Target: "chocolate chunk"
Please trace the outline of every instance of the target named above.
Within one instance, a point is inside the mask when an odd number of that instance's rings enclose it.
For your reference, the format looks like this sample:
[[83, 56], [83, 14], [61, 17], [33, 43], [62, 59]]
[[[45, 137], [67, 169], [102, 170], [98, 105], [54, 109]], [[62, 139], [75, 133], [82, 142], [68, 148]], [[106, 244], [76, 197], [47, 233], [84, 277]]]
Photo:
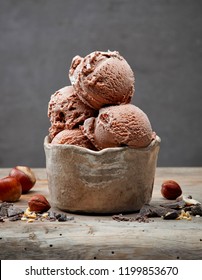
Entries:
[[52, 221], [56, 221], [57, 217], [56, 219], [56, 213], [52, 211], [50, 211], [49, 214], [49, 220]]
[[55, 215], [56, 219], [59, 219], [61, 216], [61, 214], [59, 213]]
[[59, 222], [62, 222], [67, 221], [67, 216], [65, 214], [61, 214], [59, 218], [58, 219]]
[[8, 217], [8, 208], [14, 205], [11, 203], [4, 202], [0, 204], [0, 216], [3, 217]]
[[164, 216], [163, 214], [163, 219], [168, 220], [172, 220], [176, 219], [179, 215], [180, 214], [176, 211], [171, 211], [173, 212], [167, 212]]
[[172, 212], [172, 209], [159, 206], [152, 206], [148, 204], [145, 204], [140, 210], [139, 214], [140, 216], [155, 217], [159, 217], [163, 216], [168, 212]]
[[185, 206], [183, 209], [185, 212], [190, 211], [190, 213], [193, 206]]
[[18, 208], [15, 206], [11, 205], [7, 210], [7, 216], [10, 217], [16, 216], [24, 213], [24, 211], [22, 209]]
[[194, 205], [196, 206], [192, 206], [191, 209], [191, 214], [195, 216], [198, 215], [202, 216], [202, 205]]

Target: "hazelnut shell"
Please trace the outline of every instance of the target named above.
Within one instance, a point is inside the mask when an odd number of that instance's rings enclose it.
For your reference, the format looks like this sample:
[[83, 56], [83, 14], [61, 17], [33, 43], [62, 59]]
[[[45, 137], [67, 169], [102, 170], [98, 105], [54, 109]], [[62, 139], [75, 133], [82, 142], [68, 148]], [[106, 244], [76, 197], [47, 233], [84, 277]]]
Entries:
[[161, 186], [161, 193], [164, 198], [171, 200], [173, 200], [180, 196], [182, 193], [181, 187], [180, 186], [176, 181], [172, 180], [166, 180], [168, 181], [164, 181]]
[[15, 178], [8, 176], [1, 179], [0, 180], [0, 201], [7, 202], [14, 202], [18, 201], [21, 196], [22, 191], [22, 187], [19, 181]]
[[51, 206], [50, 205], [46, 198], [43, 195], [37, 194], [30, 198], [30, 200], [28, 202], [29, 209], [30, 211], [39, 212], [45, 212], [49, 210]]
[[9, 176], [11, 176], [17, 179], [21, 184], [22, 188], [22, 192], [23, 194], [28, 192], [35, 184], [36, 182], [36, 178], [34, 173], [31, 169], [31, 168], [24, 166], [17, 166], [13, 168], [12, 168], [11, 172], [10, 170]]

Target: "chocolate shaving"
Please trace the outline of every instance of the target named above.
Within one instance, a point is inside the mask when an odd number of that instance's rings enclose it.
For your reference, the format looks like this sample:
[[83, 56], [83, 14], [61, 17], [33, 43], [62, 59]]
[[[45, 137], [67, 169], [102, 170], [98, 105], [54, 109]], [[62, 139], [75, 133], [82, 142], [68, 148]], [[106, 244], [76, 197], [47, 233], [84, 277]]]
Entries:
[[167, 203], [161, 204], [159, 205], [166, 208], [175, 209], [181, 209], [185, 207], [186, 203], [182, 200], [181, 201], [177, 201], [172, 203]]
[[0, 204], [0, 217], [6, 217], [4, 218], [8, 217], [8, 208], [14, 205], [11, 203], [4, 202]]
[[167, 208], [159, 206], [152, 206], [148, 204], [145, 204], [140, 210], [139, 214], [140, 216], [155, 217], [161, 217], [165, 215], [166, 213], [171, 212], [174, 210], [170, 208]]
[[16, 215], [11, 217], [10, 216], [9, 221], [14, 221], [21, 220], [21, 216], [20, 215]]
[[11, 205], [7, 210], [7, 215], [8, 217], [12, 217], [17, 216], [24, 213], [25, 212], [21, 209]]

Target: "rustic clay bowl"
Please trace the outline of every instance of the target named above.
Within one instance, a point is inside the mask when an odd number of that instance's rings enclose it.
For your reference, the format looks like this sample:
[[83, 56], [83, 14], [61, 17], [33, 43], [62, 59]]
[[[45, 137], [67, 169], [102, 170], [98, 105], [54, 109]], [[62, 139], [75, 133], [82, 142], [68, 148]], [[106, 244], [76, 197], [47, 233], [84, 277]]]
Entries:
[[88, 213], [119, 213], [136, 211], [140, 209], [143, 204], [147, 203], [151, 200], [157, 160], [160, 144], [160, 139], [157, 135], [148, 147], [139, 149], [125, 147], [107, 148], [100, 151], [94, 151], [81, 147], [72, 145], [50, 144], [48, 136], [44, 139], [44, 145], [46, 157], [46, 165], [51, 202], [55, 206], [62, 210], [71, 212]]

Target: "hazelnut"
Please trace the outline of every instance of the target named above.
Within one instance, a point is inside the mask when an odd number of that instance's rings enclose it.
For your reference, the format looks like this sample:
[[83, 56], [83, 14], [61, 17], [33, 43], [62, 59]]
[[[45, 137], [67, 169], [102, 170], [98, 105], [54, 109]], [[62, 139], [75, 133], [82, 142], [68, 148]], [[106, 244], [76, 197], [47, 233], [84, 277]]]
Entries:
[[188, 206], [199, 205], [202, 204], [198, 201], [192, 198], [192, 196], [187, 196], [187, 197], [182, 195], [180, 196], [176, 199], [178, 202], [183, 201], [187, 207]]
[[19, 200], [20, 197], [22, 192], [22, 187], [19, 181], [16, 179], [12, 177], [9, 176], [1, 179], [0, 180], [0, 199], [1, 201], [10, 202], [14, 202], [18, 200]]
[[165, 198], [170, 200], [175, 199], [181, 195], [182, 193], [181, 187], [179, 185], [176, 181], [170, 180], [166, 180], [168, 181], [164, 181], [161, 186], [161, 193], [164, 198], [165, 196]]
[[30, 198], [30, 200], [28, 202], [29, 209], [30, 211], [39, 212], [45, 212], [49, 210], [51, 206], [50, 205], [46, 198], [43, 195], [37, 194]]
[[16, 166], [10, 171], [9, 176], [11, 176], [17, 179], [21, 184], [22, 188], [22, 192], [23, 194], [28, 192], [34, 185], [36, 182], [36, 178], [34, 173], [29, 167], [23, 166]]

